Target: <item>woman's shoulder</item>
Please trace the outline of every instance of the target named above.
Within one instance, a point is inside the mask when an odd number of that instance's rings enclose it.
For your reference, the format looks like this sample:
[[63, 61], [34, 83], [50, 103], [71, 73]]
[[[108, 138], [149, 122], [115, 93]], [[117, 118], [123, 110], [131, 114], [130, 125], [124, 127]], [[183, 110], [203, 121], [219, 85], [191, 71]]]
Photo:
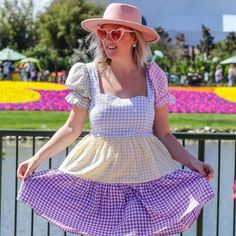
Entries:
[[68, 88], [73, 89], [79, 84], [84, 83], [88, 80], [88, 73], [87, 69], [86, 64], [82, 62], [77, 62], [79, 63], [75, 63], [71, 68], [67, 77], [65, 84]]
[[154, 62], [150, 62], [147, 66], [148, 74], [151, 80], [155, 83], [160, 83], [164, 80], [165, 81], [167, 81], [167, 77], [165, 72], [158, 64]]

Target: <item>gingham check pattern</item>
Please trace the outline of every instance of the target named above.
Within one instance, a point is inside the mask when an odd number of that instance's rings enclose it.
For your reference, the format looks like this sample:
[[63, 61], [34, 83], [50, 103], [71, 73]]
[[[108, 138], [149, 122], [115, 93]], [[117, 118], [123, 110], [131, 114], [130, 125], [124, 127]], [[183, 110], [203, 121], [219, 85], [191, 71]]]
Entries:
[[163, 176], [177, 169], [176, 162], [171, 157], [165, 146], [154, 135], [144, 136], [145, 137], [140, 136], [121, 138], [114, 138], [94, 137], [92, 134], [85, 137], [76, 145], [63, 162], [59, 168], [60, 171], [86, 179], [110, 183], [135, 183], [146, 182]]
[[191, 171], [183, 170], [177, 170], [159, 179], [144, 183], [134, 184], [111, 184], [94, 181], [85, 180], [56, 170], [47, 170], [31, 175], [22, 185], [18, 197], [19, 200], [32, 207], [35, 212], [55, 225], [65, 231], [93, 236], [121, 236], [134, 235], [138, 236], [167, 235], [178, 233], [188, 229], [198, 217], [200, 210], [205, 203], [211, 199], [214, 195], [206, 179], [199, 174]]
[[88, 109], [91, 100], [88, 76], [88, 71], [87, 73], [86, 65], [83, 63], [77, 63], [72, 66], [70, 70], [65, 84], [68, 88], [72, 90], [72, 92], [67, 95], [65, 99], [66, 99], [68, 103], [79, 106], [81, 108]]
[[[69, 103], [73, 105], [75, 104], [82, 108], [89, 109], [89, 105], [91, 100], [91, 88], [94, 84], [94, 78], [97, 82], [98, 76], [97, 71], [96, 71], [94, 63], [87, 64], [87, 68], [84, 63], [76, 63], [71, 69], [68, 76], [66, 82], [66, 86], [73, 91], [67, 95], [66, 99]], [[175, 97], [169, 93], [168, 88], [168, 81], [165, 73], [156, 63], [150, 62], [147, 67], [147, 72], [148, 76], [152, 83], [153, 88], [155, 93], [155, 102], [154, 100], [155, 107], [159, 107], [165, 105], [165, 104], [172, 105], [176, 102]], [[91, 78], [90, 80], [92, 84], [89, 83], [89, 77], [87, 69], [89, 68], [89, 73]]]
[[152, 80], [154, 90], [155, 92], [155, 107], [160, 107], [166, 104], [171, 105], [175, 104], [175, 97], [171, 94], [169, 93], [168, 88], [168, 81], [165, 73], [156, 63], [152, 62], [148, 64], [147, 68], [149, 75], [151, 82]]
[[[101, 94], [99, 88], [99, 79], [95, 64], [91, 63], [85, 68], [83, 64], [73, 66], [68, 78], [67, 85], [73, 90], [69, 102], [90, 110], [91, 127], [91, 134], [84, 138], [72, 151], [59, 170], [47, 170], [34, 174], [24, 181], [19, 192], [18, 199], [32, 207], [35, 212], [65, 231], [94, 236], [129, 236], [134, 235], [139, 236], [168, 235], [184, 231], [189, 228], [197, 217], [202, 206], [213, 197], [213, 193], [206, 179], [194, 172], [179, 170], [169, 173], [172, 164], [170, 156], [165, 148], [152, 133], [152, 127], [154, 116], [154, 87], [155, 93], [155, 98], [161, 101], [156, 106], [171, 102], [171, 97], [166, 89], [158, 95], [157, 84], [152, 82], [154, 77], [147, 79], [147, 96], [139, 96], [127, 99], [123, 99], [113, 96]], [[153, 67], [149, 66], [149, 77], [155, 75]], [[155, 171], [155, 166], [158, 178], [146, 173]], [[107, 173], [112, 176], [101, 175], [102, 172]], [[80, 174], [84, 178], [74, 176]], [[148, 181], [153, 176], [154, 180]], [[164, 172], [159, 172], [163, 168]]]
[[90, 106], [90, 133], [95, 136], [112, 137], [146, 136], [153, 134], [152, 130], [154, 118], [154, 93], [149, 79], [147, 79], [147, 96], [138, 96], [130, 98], [120, 98], [112, 95], [104, 94], [100, 92], [99, 80], [99, 76], [98, 71], [94, 63], [90, 63], [86, 65], [90, 76], [91, 92], [91, 96], [92, 98]]

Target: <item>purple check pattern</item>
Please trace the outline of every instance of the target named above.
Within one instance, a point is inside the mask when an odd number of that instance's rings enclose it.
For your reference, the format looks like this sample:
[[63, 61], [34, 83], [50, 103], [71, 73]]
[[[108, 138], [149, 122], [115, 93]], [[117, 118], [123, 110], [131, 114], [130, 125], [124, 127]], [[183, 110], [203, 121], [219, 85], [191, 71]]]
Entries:
[[[133, 184], [125, 184], [119, 183], [111, 184], [102, 182], [86, 180], [67, 174], [56, 169], [42, 171], [32, 175], [23, 182], [18, 195], [18, 199], [33, 208], [35, 212], [64, 231], [94, 236], [117, 236], [134, 235], [138, 236], [163, 235], [168, 235], [177, 233], [188, 229], [197, 218], [203, 205], [211, 199], [214, 195], [206, 179], [199, 174], [188, 170], [177, 170], [165, 176], [158, 179], [143, 183]], [[196, 204], [192, 210], [186, 214], [186, 211], [192, 203]]]

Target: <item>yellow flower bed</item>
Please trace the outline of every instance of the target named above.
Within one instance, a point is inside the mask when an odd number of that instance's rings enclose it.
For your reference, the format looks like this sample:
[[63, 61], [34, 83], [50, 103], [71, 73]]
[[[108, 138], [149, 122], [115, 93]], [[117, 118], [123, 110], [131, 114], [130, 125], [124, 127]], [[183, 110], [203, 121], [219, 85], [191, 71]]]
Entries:
[[236, 102], [236, 88], [234, 87], [220, 87], [215, 89], [215, 93], [220, 97], [231, 102]]
[[35, 90], [50, 90], [57, 91], [64, 90], [67, 88], [63, 85], [45, 82], [32, 82], [12, 81], [1, 81], [0, 84], [0, 92], [1, 90], [0, 97], [0, 102], [3, 103], [21, 103], [38, 101], [41, 97], [40, 93], [39, 93]]

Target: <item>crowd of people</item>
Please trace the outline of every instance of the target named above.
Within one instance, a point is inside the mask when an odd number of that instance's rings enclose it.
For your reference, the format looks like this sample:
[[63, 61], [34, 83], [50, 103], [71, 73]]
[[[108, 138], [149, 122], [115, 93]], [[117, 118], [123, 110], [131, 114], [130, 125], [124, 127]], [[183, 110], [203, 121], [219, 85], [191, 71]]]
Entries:
[[[13, 80], [13, 73], [18, 73], [18, 80], [23, 81], [48, 81], [60, 83], [64, 83], [67, 75], [67, 73], [63, 71], [64, 72], [51, 73], [47, 70], [40, 70], [34, 63], [28, 62], [21, 64], [17, 67], [10, 61], [5, 61], [0, 64], [0, 80]], [[236, 80], [236, 64], [229, 64], [226, 76], [224, 76], [224, 72], [222, 66], [218, 64], [215, 71], [214, 76], [214, 81], [218, 87], [225, 84], [230, 87], [234, 85]], [[205, 72], [204, 74], [198, 73], [193, 73], [191, 66], [186, 76], [181, 76], [179, 83], [182, 84], [186, 84], [192, 86], [206, 85], [210, 79], [209, 72]], [[179, 78], [174, 76], [167, 73], [167, 76], [170, 83], [178, 83]]]
[[[35, 64], [31, 62], [27, 62], [23, 64], [18, 64], [20, 65], [16, 66], [10, 61], [5, 61], [1, 63], [0, 64], [0, 80], [5, 80], [12, 81], [10, 80], [27, 81], [35, 81], [33, 82], [42, 81], [47, 81], [60, 83], [64, 83], [66, 78], [67, 73], [65, 72], [50, 73], [49, 70], [40, 70]], [[14, 79], [14, 74], [16, 74], [16, 79]]]
[[[230, 87], [234, 85], [236, 77], [236, 65], [234, 64], [230, 64], [227, 72], [227, 85]], [[221, 66], [222, 65], [217, 65], [215, 73], [215, 81], [217, 85], [221, 85], [224, 79], [223, 70]]]

